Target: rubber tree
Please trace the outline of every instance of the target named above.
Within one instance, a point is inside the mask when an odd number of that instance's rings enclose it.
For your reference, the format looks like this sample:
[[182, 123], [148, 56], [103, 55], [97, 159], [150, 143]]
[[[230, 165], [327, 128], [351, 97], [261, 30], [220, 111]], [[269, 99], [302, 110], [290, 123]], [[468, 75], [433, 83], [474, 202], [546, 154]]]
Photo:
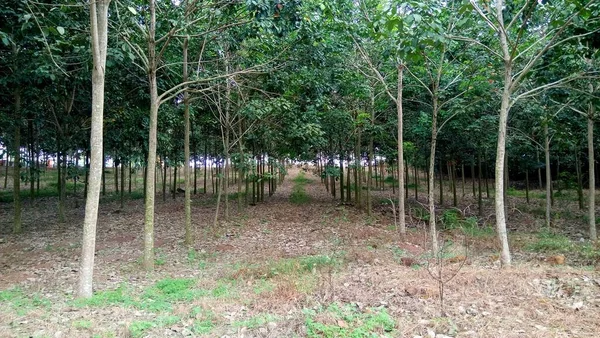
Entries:
[[[504, 195], [506, 140], [509, 113], [514, 104], [521, 99], [534, 96], [543, 90], [571, 81], [580, 74], [576, 74], [531, 88], [525, 88], [523, 84], [528, 76], [548, 51], [558, 47], [568, 41], [574, 40], [594, 33], [590, 32], [565, 35], [568, 27], [576, 23], [583, 23], [590, 18], [586, 11], [597, 1], [593, 0], [582, 3], [568, 3], [561, 2], [545, 3], [534, 0], [529, 0], [507, 3], [502, 0], [491, 2], [476, 0], [471, 0], [467, 9], [480, 20], [475, 24], [471, 24], [473, 36], [451, 36], [455, 39], [472, 42], [478, 45], [487, 53], [500, 61], [503, 74], [499, 116], [495, 171], [495, 203], [496, 229], [501, 248], [501, 261], [503, 266], [511, 266], [511, 257], [507, 233]], [[481, 27], [486, 27], [490, 35], [482, 33]], [[496, 35], [496, 41], [489, 39], [491, 35]]]
[[77, 296], [88, 298], [92, 296], [93, 286], [93, 276], [95, 249], [96, 229], [103, 162], [103, 123], [104, 101], [104, 88], [106, 64], [108, 37], [108, 12], [110, 0], [96, 0], [89, 3], [90, 21], [91, 48], [93, 60], [92, 81], [92, 113], [90, 147], [90, 169], [83, 229], [82, 254], [80, 262], [79, 280]]

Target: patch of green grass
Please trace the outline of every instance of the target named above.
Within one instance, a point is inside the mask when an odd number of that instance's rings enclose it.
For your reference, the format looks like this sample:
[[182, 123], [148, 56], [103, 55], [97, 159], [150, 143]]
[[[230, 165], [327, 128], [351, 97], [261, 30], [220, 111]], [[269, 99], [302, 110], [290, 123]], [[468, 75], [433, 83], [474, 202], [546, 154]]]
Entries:
[[90, 329], [92, 325], [92, 324], [90, 320], [85, 320], [81, 319], [83, 320], [76, 320], [72, 322], [72, 327], [78, 329]]
[[145, 331], [155, 327], [157, 325], [153, 322], [147, 321], [133, 321], [129, 326], [129, 332], [133, 338], [141, 337], [144, 335]]
[[92, 297], [87, 299], [76, 299], [73, 303], [77, 306], [92, 306], [103, 307], [113, 305], [130, 305], [134, 304], [134, 300], [130, 294], [130, 290], [126, 284], [121, 284], [120, 286], [113, 290], [97, 291], [99, 292], [94, 293]]
[[135, 321], [131, 323], [129, 327], [129, 331], [132, 337], [141, 337], [145, 335], [146, 331], [155, 328], [160, 328], [164, 327], [171, 326], [179, 322], [181, 319], [180, 317], [172, 315], [157, 316], [153, 321]]
[[292, 192], [289, 199], [291, 203], [296, 204], [305, 204], [310, 201], [310, 197], [306, 194], [304, 186], [308, 183], [312, 181], [306, 178], [304, 172], [300, 172], [293, 180], [295, 186], [292, 188]]
[[573, 244], [566, 236], [552, 232], [552, 231], [547, 229], [543, 229], [538, 235], [536, 241], [532, 243], [527, 244], [525, 248], [530, 251], [539, 252], [569, 252], [573, 248]]
[[166, 263], [167, 259], [166, 255], [163, 251], [159, 249], [155, 249], [155, 256], [154, 261], [155, 265], [160, 266], [164, 265]]
[[8, 308], [16, 312], [20, 316], [24, 316], [31, 310], [38, 308], [48, 308], [52, 305], [50, 301], [36, 294], [30, 295], [25, 294], [20, 288], [12, 288], [0, 292], [0, 302], [3, 308]]
[[291, 275], [296, 276], [312, 272], [325, 267], [337, 268], [342, 264], [343, 260], [341, 256], [343, 252], [335, 256], [323, 255], [306, 256], [294, 258], [275, 260], [277, 261], [270, 261], [265, 264], [260, 264], [241, 266], [237, 268], [237, 272], [233, 275], [240, 277], [251, 277], [261, 279], [269, 279], [279, 275], [287, 276]]
[[231, 283], [227, 283], [222, 281], [218, 283], [217, 287], [211, 290], [211, 295], [215, 298], [226, 298], [230, 296], [233, 290], [232, 289], [233, 285]]
[[263, 279], [258, 279], [260, 280], [257, 280], [253, 287], [253, 290], [255, 294], [259, 295], [263, 293], [272, 291], [275, 289], [275, 285], [271, 282], [267, 280]]
[[190, 315], [191, 318], [195, 319], [191, 329], [193, 333], [204, 335], [209, 333], [215, 328], [216, 324], [216, 317], [212, 311], [206, 310], [201, 307], [196, 306], [191, 310]]
[[245, 327], [249, 329], [253, 329], [261, 327], [265, 325], [270, 322], [275, 322], [279, 320], [279, 317], [269, 314], [260, 314], [247, 319], [233, 322], [232, 325], [234, 327], [239, 327], [237, 328]]
[[[388, 314], [386, 308], [370, 308], [363, 312], [359, 309], [351, 305], [340, 306], [334, 303], [325, 309], [321, 308], [316, 310], [312, 309], [305, 309], [304, 312], [308, 337], [338, 337], [343, 338], [347, 337], [351, 338], [368, 337], [397, 337], [396, 323], [393, 317]], [[328, 318], [328, 320], [322, 320], [322, 318]]]

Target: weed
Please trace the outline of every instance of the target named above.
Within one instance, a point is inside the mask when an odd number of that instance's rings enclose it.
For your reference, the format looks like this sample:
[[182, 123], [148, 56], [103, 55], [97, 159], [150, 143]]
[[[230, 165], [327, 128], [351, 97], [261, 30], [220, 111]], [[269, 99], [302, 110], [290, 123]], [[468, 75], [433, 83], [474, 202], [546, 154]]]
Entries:
[[294, 186], [290, 195], [289, 199], [292, 204], [304, 204], [310, 202], [310, 196], [307, 195], [304, 188], [305, 185], [311, 181], [306, 178], [303, 172], [300, 172], [293, 180]]
[[342, 262], [341, 258], [336, 255], [334, 257], [326, 255], [316, 255], [314, 256], [307, 256], [296, 258], [286, 259], [282, 259], [275, 261], [271, 261], [264, 264], [260, 264], [238, 267], [236, 272], [234, 274], [234, 279], [246, 277], [250, 277], [260, 279], [269, 279], [281, 275], [299, 275], [318, 270], [324, 267], [338, 267]]
[[160, 249], [155, 249], [155, 265], [160, 266], [164, 265], [166, 262], [166, 254]]
[[392, 316], [388, 314], [385, 308], [370, 308], [363, 312], [357, 308], [351, 305], [341, 306], [335, 303], [325, 309], [321, 308], [304, 310], [305, 320], [308, 337], [389, 337], [398, 336], [396, 330], [396, 323]]
[[232, 323], [232, 327], [245, 327], [251, 329], [258, 328], [265, 325], [270, 322], [274, 322], [279, 320], [279, 318], [270, 314], [260, 314], [245, 320], [236, 321]]
[[128, 293], [128, 288], [126, 284], [121, 284], [119, 287], [113, 290], [99, 291], [94, 294], [91, 298], [85, 299], [76, 299], [74, 303], [77, 306], [98, 306], [121, 305], [129, 305], [134, 303], [133, 299]]
[[131, 323], [129, 327], [129, 331], [132, 337], [136, 338], [137, 337], [141, 337], [143, 336], [145, 331], [154, 327], [155, 327], [155, 323], [154, 322], [144, 321], [135, 321]]
[[272, 291], [275, 289], [275, 285], [271, 282], [267, 280], [263, 279], [259, 279], [253, 287], [253, 290], [255, 294], [259, 295], [263, 293]]
[[73, 328], [80, 329], [90, 329], [92, 325], [91, 321], [87, 320], [77, 320], [72, 323]]
[[569, 252], [573, 246], [570, 240], [566, 236], [554, 233], [551, 230], [545, 229], [538, 234], [538, 239], [534, 242], [527, 245], [525, 249], [536, 252]]
[[34, 308], [42, 307], [46, 308], [50, 307], [51, 303], [48, 299], [43, 298], [36, 294], [29, 296], [24, 293], [20, 288], [12, 288], [0, 292], [0, 303], [4, 307], [8, 306], [11, 309], [15, 311], [20, 316], [25, 316], [28, 312]]
[[461, 221], [462, 216], [460, 212], [454, 209], [448, 209], [450, 210], [445, 210], [441, 216], [440, 220], [442, 224], [445, 229], [453, 229], [458, 228], [460, 227], [462, 222]]

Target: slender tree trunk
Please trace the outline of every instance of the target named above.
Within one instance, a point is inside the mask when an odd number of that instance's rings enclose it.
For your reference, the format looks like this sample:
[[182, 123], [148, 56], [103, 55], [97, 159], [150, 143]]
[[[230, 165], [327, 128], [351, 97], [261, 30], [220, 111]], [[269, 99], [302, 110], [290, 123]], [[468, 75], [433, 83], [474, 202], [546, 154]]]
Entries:
[[82, 249], [77, 296], [88, 298], [92, 296], [92, 289], [97, 217], [103, 164], [103, 117], [104, 95], [104, 78], [107, 44], [107, 16], [110, 0], [97, 0], [90, 3], [90, 9], [93, 61], [92, 84], [92, 120], [90, 144], [91, 148], [90, 152], [91, 158], [89, 180], [84, 219]]
[[408, 197], [408, 184], [406, 184], [407, 189], [406, 190], [406, 195], [403, 195], [402, 188], [405, 184], [404, 178], [401, 173], [404, 173], [404, 158], [403, 135], [403, 76], [404, 64], [400, 63], [397, 68], [398, 74], [398, 84], [396, 101], [397, 111], [397, 145], [399, 173], [398, 182], [399, 182], [398, 197], [398, 202], [399, 232], [403, 238], [406, 234], [405, 207], [405, 197]]
[[128, 184], [128, 195], [131, 196], [132, 190], [132, 162], [130, 159], [129, 164], [128, 171], [128, 179], [129, 177]]
[[536, 146], [536, 158], [538, 165], [538, 169], [537, 171], [538, 175], [539, 189], [543, 189], [544, 187], [542, 181], [541, 167], [539, 165], [540, 161], [539, 156], [539, 151]]
[[576, 164], [575, 162], [576, 169], [577, 189], [578, 201], [578, 205], [580, 210], [583, 210], [584, 207], [583, 196], [582, 180], [581, 167], [579, 152], [579, 148], [577, 146], [575, 150]]
[[345, 193], [344, 188], [344, 174], [343, 159], [343, 155], [340, 153], [340, 197], [340, 203], [343, 204], [344, 202], [345, 195], [343, 194]]
[[[118, 168], [119, 164], [116, 163], [117, 159], [115, 158], [113, 162], [114, 183], [115, 187], [115, 191], [118, 195], [119, 191], [119, 173]], [[119, 162], [120, 164], [120, 161]]]
[[415, 200], [419, 201], [418, 200], [418, 195], [419, 177], [418, 169], [415, 161], [414, 170], [414, 180], [415, 188], [414, 186]]
[[122, 159], [120, 166], [121, 164], [121, 168], [120, 193], [120, 207], [122, 210], [124, 206], [124, 202], [125, 178], [125, 163]]
[[[184, 227], [185, 231], [184, 244], [189, 247], [193, 244], [193, 236], [191, 220], [191, 201], [190, 162], [190, 134], [191, 124], [190, 126], [189, 96], [187, 90], [184, 93], [184, 118], [185, 122], [184, 137], [184, 175], [185, 185], [184, 200], [185, 218]], [[188, 82], [188, 38], [186, 37], [183, 43], [183, 82]], [[196, 184], [194, 181], [194, 190]], [[195, 169], [195, 161], [194, 163], [194, 171]]]
[[206, 194], [207, 192], [207, 174], [208, 170], [207, 169], [208, 149], [208, 144], [205, 140], [204, 155], [204, 160], [203, 167], [204, 165], [203, 182], [203, 194]]
[[529, 192], [530, 189], [529, 184], [529, 170], [527, 170], [525, 171], [526, 177], [526, 201], [528, 205], [530, 203]]
[[[346, 197], [346, 201], [349, 205], [351, 202], [351, 178], [350, 161], [348, 161], [347, 166], [346, 182], [347, 192]], [[350, 156], [348, 156], [348, 159], [350, 159]]]
[[155, 185], [154, 180], [156, 168], [157, 128], [157, 116], [160, 103], [160, 99], [158, 96], [156, 46], [155, 35], [156, 21], [155, 0], [149, 0], [149, 9], [148, 52], [148, 70], [150, 97], [150, 106], [149, 141], [147, 164], [145, 207], [144, 236], [144, 246], [143, 267], [148, 271], [154, 269], [154, 230], [155, 196]]
[[480, 152], [478, 151], [477, 155], [478, 165], [478, 213], [479, 217], [483, 217], [482, 188], [482, 165]]
[[[67, 165], [66, 156], [65, 152], [62, 151], [58, 153], [61, 159], [59, 167], [60, 169], [58, 178], [59, 184], [59, 222], [64, 223], [66, 219], [65, 212], [66, 206], [65, 208], [66, 196], [66, 171]], [[62, 142], [61, 145], [62, 147]]]
[[14, 93], [14, 111], [15, 115], [14, 140], [14, 154], [13, 177], [13, 198], [14, 208], [13, 229], [13, 233], [20, 233], [22, 230], [22, 222], [21, 218], [22, 214], [20, 192], [21, 179], [20, 170], [20, 163], [21, 155], [20, 157], [21, 134], [21, 89], [17, 88]]
[[545, 222], [545, 226], [549, 229], [551, 222], [551, 196], [552, 192], [551, 189], [552, 183], [550, 163], [550, 141], [547, 121], [544, 126], [544, 131], [545, 143], [544, 141], [545, 148], [546, 180], [546, 199]]
[[510, 101], [512, 81], [512, 58], [509, 49], [506, 33], [504, 29], [503, 9], [503, 1], [496, 2], [496, 15], [499, 20], [499, 24], [502, 28], [499, 33], [501, 46], [504, 58], [504, 85], [499, 116], [498, 138], [497, 145], [495, 171], [495, 203], [496, 225], [498, 238], [501, 245], [501, 262], [503, 266], [509, 266], [511, 263], [511, 258], [507, 234], [504, 195], [504, 174], [507, 128], [508, 116], [511, 105]]
[[177, 175], [178, 167], [176, 164], [173, 169], [172, 186], [172, 199], [174, 200], [176, 199], [177, 189], [178, 188], [177, 181]]
[[588, 189], [588, 217], [590, 237], [591, 241], [597, 241], [597, 235], [595, 219], [595, 169], [594, 142], [593, 138], [594, 130], [594, 125], [595, 107], [591, 102], [589, 105], [589, 111], [587, 124], [588, 157], [589, 184]]
[[239, 176], [237, 182], [237, 200], [238, 204], [237, 208], [238, 212], [241, 212], [243, 206], [243, 202], [242, 189], [243, 180], [245, 180], [245, 158], [243, 150], [242, 137], [242, 121], [238, 121], [238, 143], [239, 161], [238, 170]]
[[[471, 170], [472, 188], [473, 198], [477, 197], [476, 196], [475, 179], [475, 158], [473, 158], [471, 164]], [[480, 180], [480, 177], [479, 178]]]
[[453, 206], [456, 207], [457, 205], [457, 192], [456, 187], [457, 183], [456, 174], [456, 168], [454, 162], [450, 165], [450, 166], [452, 174], [452, 184], [453, 202]]
[[461, 167], [462, 183], [462, 196], [463, 200], [466, 194], [465, 191], [466, 182], [465, 177], [465, 168], [464, 163], [461, 163]]
[[162, 201], [165, 202], [166, 202], [166, 196], [167, 176], [167, 172], [168, 168], [166, 160], [163, 155], [162, 160], [163, 164], [162, 165]]
[[[428, 196], [429, 218], [429, 225], [430, 237], [432, 244], [432, 253], [436, 256], [438, 253], [438, 243], [436, 223], [435, 202], [434, 190], [435, 188], [435, 178], [434, 173], [435, 163], [435, 156], [437, 141], [437, 131], [438, 104], [437, 95], [432, 95], [432, 106], [433, 104], [432, 116], [431, 139], [428, 174]], [[440, 169], [440, 175], [442, 174]]]
[[486, 191], [486, 198], [489, 199], [490, 199], [489, 179], [490, 178], [488, 165], [488, 161], [487, 156], [485, 150], [484, 153], [484, 160], [483, 164], [485, 172], [485, 174], [483, 178], [484, 180]]

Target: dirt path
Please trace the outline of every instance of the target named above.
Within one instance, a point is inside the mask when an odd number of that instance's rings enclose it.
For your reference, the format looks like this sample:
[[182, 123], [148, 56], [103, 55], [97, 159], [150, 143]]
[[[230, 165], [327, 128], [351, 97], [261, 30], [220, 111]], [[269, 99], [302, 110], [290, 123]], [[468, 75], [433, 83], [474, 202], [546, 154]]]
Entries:
[[26, 232], [20, 236], [5, 235], [0, 238], [0, 337], [38, 336], [43, 337], [143, 337], [295, 337], [389, 336], [393, 337], [432, 336], [469, 337], [593, 337], [600, 329], [600, 277], [597, 272], [567, 267], [551, 267], [542, 263], [518, 263], [514, 268], [503, 270], [485, 254], [471, 254], [465, 266], [447, 261], [445, 276], [459, 272], [445, 288], [445, 317], [440, 317], [438, 282], [429, 274], [422, 244], [424, 235], [415, 229], [404, 242], [399, 240], [388, 219], [379, 216], [369, 217], [350, 207], [338, 205], [320, 183], [319, 178], [309, 173], [304, 174], [310, 181], [303, 187], [309, 202], [296, 204], [289, 200], [300, 169], [292, 168], [274, 195], [213, 227], [214, 197], [201, 195], [193, 198], [193, 217], [197, 238], [194, 251], [183, 247], [183, 200], [157, 202], [156, 231], [156, 270], [150, 273], [141, 270], [143, 215], [142, 201], [129, 201], [121, 212], [116, 203], [103, 204], [99, 218], [95, 278], [95, 289], [98, 293], [90, 304], [72, 300], [77, 277], [82, 215], [80, 209], [70, 209], [67, 225], [52, 222], [53, 201], [40, 201], [36, 208], [26, 208]]

